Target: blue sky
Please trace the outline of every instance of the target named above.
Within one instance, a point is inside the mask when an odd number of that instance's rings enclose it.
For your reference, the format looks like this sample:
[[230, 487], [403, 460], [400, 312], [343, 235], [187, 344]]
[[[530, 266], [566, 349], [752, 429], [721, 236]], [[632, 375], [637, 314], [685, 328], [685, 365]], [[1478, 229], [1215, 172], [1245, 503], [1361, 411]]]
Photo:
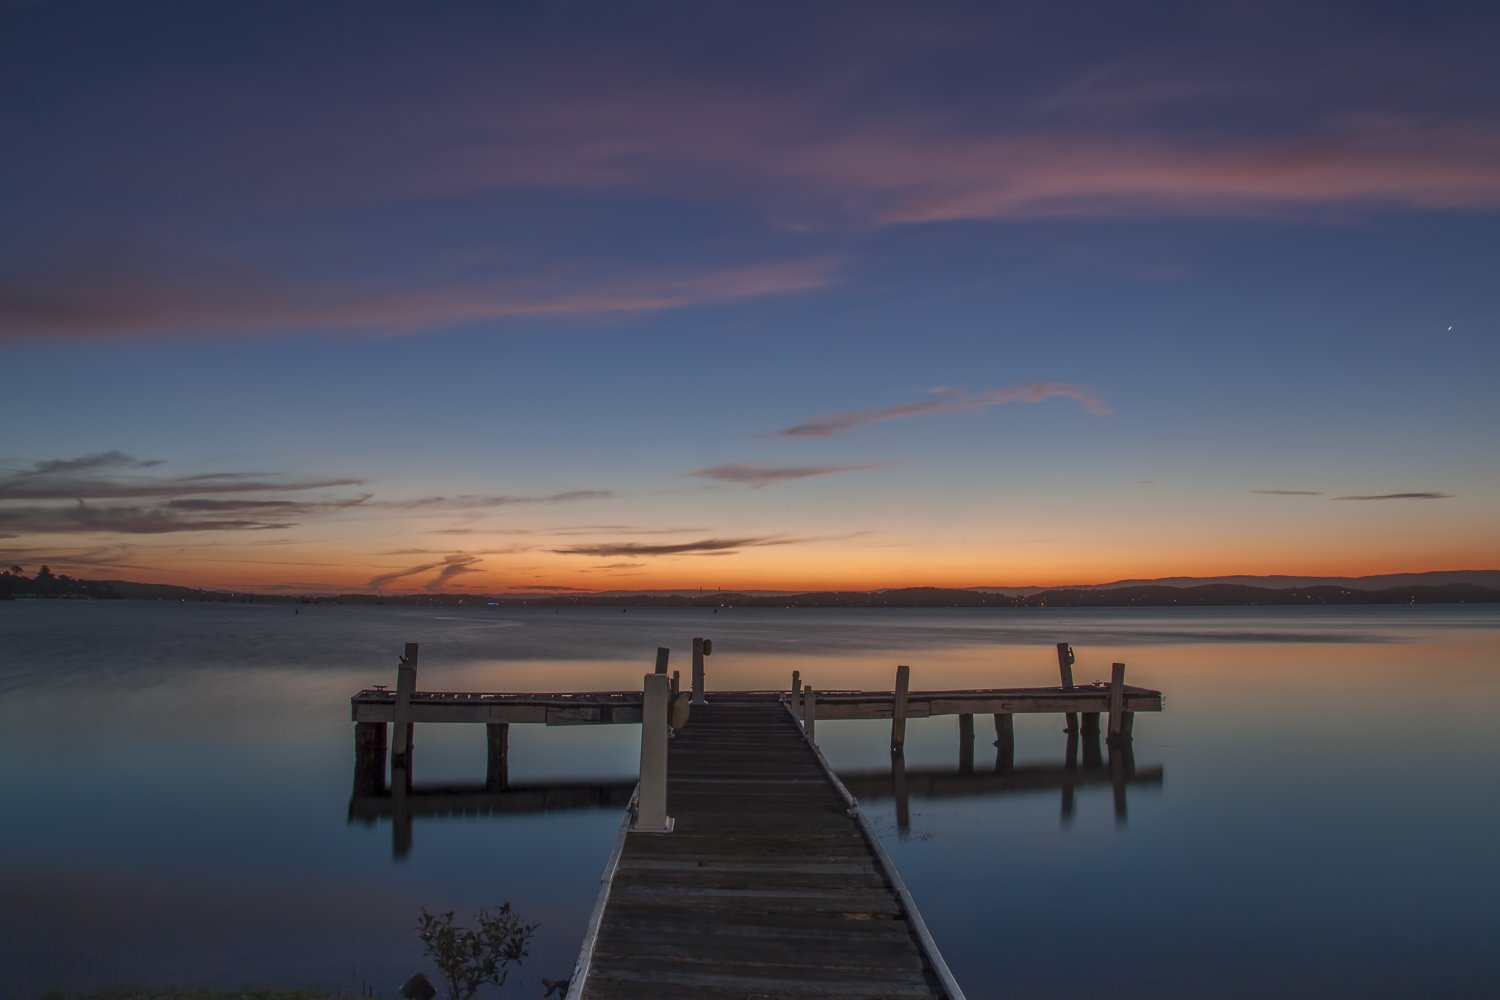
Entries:
[[1500, 563], [1495, 445], [1500, 76], [1486, 44], [1500, 24], [1485, 5], [1259, 4], [1106, 5], [704, 4], [117, 4], [1, 2], [0, 336], [13, 418], [0, 440], [0, 560], [96, 575], [282, 590], [1021, 585], [1179, 574], [1342, 574], [1492, 567]]

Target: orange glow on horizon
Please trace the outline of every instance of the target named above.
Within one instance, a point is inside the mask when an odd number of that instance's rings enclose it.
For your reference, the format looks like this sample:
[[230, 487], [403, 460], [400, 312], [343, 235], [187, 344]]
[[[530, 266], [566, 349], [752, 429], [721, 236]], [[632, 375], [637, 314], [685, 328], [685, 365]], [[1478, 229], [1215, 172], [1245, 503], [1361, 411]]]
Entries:
[[479, 558], [471, 569], [440, 581], [441, 567], [415, 572], [375, 587], [371, 580], [394, 571], [361, 557], [326, 553], [307, 564], [224, 560], [162, 560], [157, 569], [102, 573], [89, 566], [56, 561], [52, 569], [82, 578], [114, 578], [208, 589], [274, 594], [386, 593], [395, 597], [426, 593], [484, 594], [627, 591], [869, 591], [909, 587], [966, 588], [1047, 588], [1100, 584], [1128, 579], [1207, 578], [1237, 576], [1357, 577], [1387, 574], [1483, 569], [1500, 565], [1500, 549], [1473, 546], [1464, 550], [1421, 554], [1414, 552], [1351, 553], [1341, 559], [1323, 552], [1296, 559], [1281, 553], [1158, 553], [1152, 558], [1132, 559], [1129, 554], [1038, 553], [1023, 560], [905, 549], [794, 556], [756, 551], [712, 559], [677, 557], [646, 560], [646, 565], [626, 571], [601, 571], [570, 557], [556, 556], [512, 569], [500, 564], [506, 560]]

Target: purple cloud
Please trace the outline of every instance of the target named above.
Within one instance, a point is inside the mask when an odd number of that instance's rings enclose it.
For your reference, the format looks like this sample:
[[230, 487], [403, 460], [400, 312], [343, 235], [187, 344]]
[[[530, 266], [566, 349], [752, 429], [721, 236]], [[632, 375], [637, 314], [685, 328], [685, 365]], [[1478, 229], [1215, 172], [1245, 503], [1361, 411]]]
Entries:
[[775, 466], [758, 462], [744, 462], [703, 469], [686, 474], [690, 476], [742, 484], [757, 489], [776, 483], [883, 467], [892, 464], [885, 462], [839, 465], [801, 466]]
[[760, 537], [712, 538], [683, 543], [651, 544], [629, 542], [582, 545], [550, 550], [557, 554], [605, 557], [634, 557], [713, 553], [731, 553], [742, 548], [795, 544], [802, 540], [773, 536]]
[[1366, 501], [1414, 500], [1431, 500], [1450, 499], [1454, 495], [1438, 492], [1405, 492], [1374, 495], [1350, 495], [1331, 498], [1337, 500]]
[[959, 389], [945, 388], [932, 390], [936, 398], [927, 401], [866, 410], [848, 411], [811, 419], [776, 433], [783, 436], [804, 437], [832, 436], [874, 423], [942, 413], [979, 412], [1010, 403], [1037, 403], [1056, 397], [1075, 399], [1088, 412], [1101, 415], [1113, 412], [1104, 402], [1080, 386], [1063, 383], [1031, 383], [1016, 386], [971, 393]]

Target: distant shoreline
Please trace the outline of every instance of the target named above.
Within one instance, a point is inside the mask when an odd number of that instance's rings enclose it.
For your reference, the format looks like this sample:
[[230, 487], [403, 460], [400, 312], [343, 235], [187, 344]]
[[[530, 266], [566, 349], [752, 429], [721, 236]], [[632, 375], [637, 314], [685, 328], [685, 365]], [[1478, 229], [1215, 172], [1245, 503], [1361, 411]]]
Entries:
[[89, 593], [15, 594], [20, 599], [102, 599], [309, 606], [350, 605], [594, 608], [1077, 608], [1403, 605], [1407, 604], [1500, 604], [1500, 588], [1462, 584], [1365, 589], [1332, 585], [1280, 588], [1225, 584], [1189, 586], [1152, 585], [1054, 589], [1022, 594], [965, 589], [905, 588], [877, 591], [844, 591], [789, 594], [751, 594], [732, 592], [701, 594], [551, 594], [519, 595], [429, 594], [272, 595], [111, 581], [107, 584], [93, 583]]

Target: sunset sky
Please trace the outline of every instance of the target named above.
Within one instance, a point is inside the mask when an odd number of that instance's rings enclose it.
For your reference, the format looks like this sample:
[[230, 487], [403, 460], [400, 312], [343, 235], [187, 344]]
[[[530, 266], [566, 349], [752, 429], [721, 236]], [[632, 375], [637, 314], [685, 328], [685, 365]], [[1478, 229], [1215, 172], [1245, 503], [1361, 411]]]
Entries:
[[0, 372], [0, 561], [85, 576], [293, 593], [1051, 585], [1177, 575], [1343, 575], [1500, 567], [1500, 9], [1495, 4], [1159, 3], [185, 3], [0, 0]]

